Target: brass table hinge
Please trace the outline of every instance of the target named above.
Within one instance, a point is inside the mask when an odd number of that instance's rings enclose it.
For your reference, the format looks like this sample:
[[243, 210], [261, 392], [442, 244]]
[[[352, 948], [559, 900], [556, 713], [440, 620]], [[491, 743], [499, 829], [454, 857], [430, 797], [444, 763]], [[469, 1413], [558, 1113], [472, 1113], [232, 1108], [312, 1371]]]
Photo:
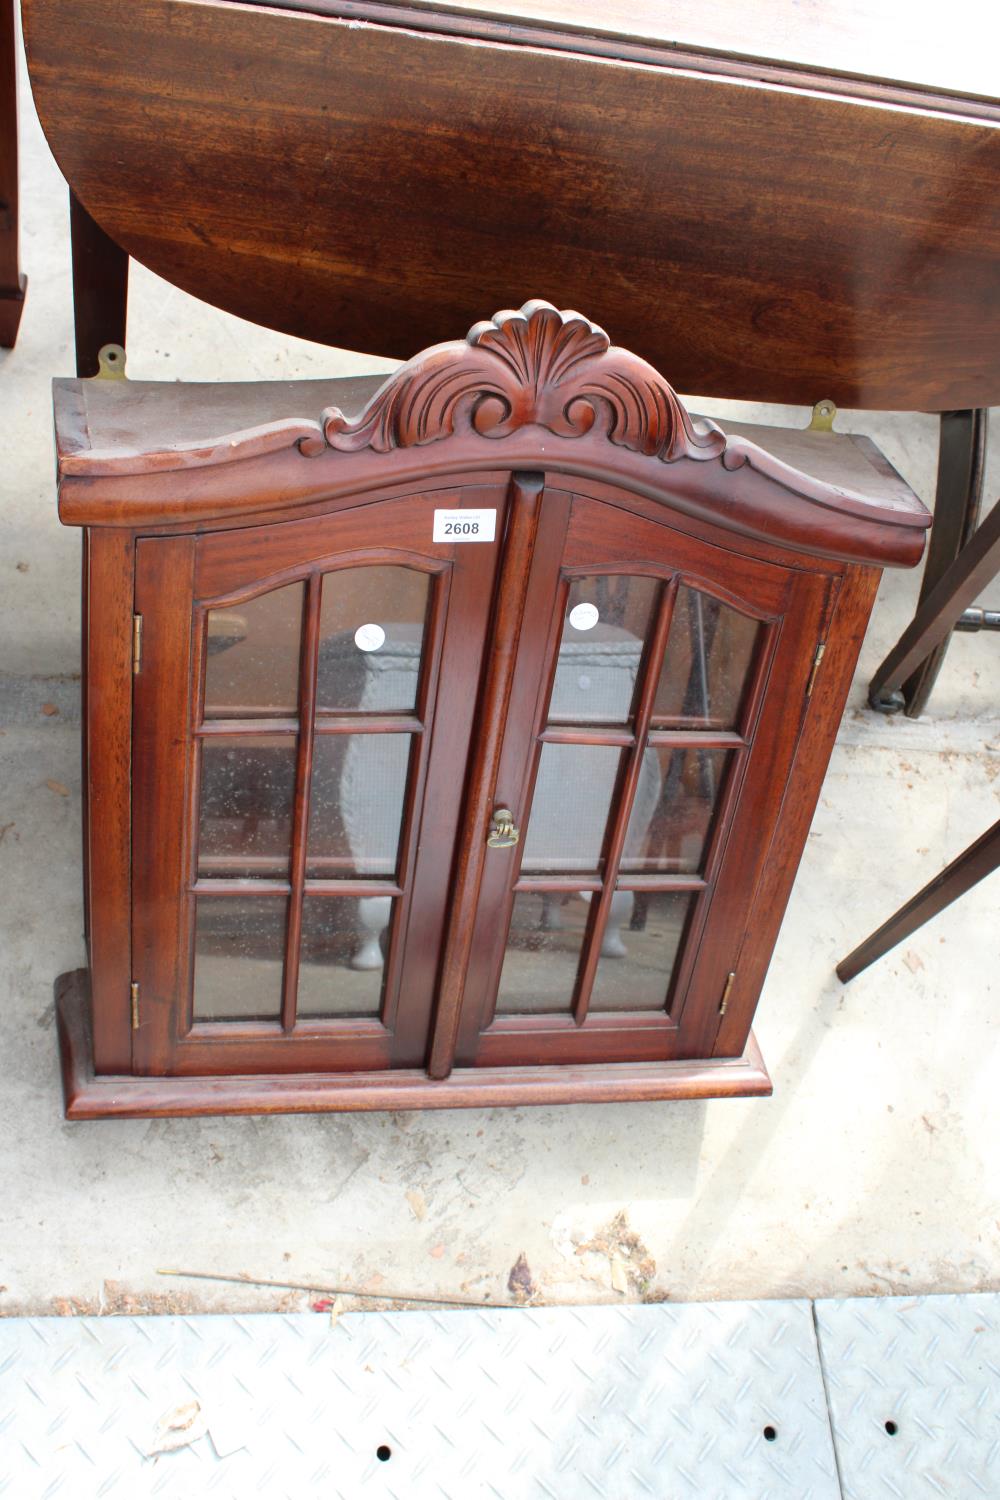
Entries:
[[826, 646], [826, 642], [821, 642], [818, 647], [816, 652], [806, 690], [806, 699], [811, 697], [819, 669], [825, 653]]
[[819, 401], [814, 405], [808, 431], [819, 432], [832, 432], [835, 419], [837, 415], [837, 408], [834, 402], [828, 399], [824, 399]]
[[140, 1025], [140, 987], [138, 983], [132, 982], [130, 986], [130, 1006], [131, 1028], [134, 1031], [138, 1030]]
[[142, 641], [143, 619], [142, 614], [134, 613], [133, 618], [132, 643], [132, 667], [133, 675], [137, 675], [141, 672], [142, 658]]
[[126, 353], [121, 345], [111, 343], [101, 347], [98, 353], [98, 359], [99, 369], [95, 379], [110, 380], [125, 380]]
[[724, 1016], [726, 1012], [731, 992], [736, 976], [736, 971], [731, 971], [727, 977], [721, 1000], [719, 1007], [719, 1015]]

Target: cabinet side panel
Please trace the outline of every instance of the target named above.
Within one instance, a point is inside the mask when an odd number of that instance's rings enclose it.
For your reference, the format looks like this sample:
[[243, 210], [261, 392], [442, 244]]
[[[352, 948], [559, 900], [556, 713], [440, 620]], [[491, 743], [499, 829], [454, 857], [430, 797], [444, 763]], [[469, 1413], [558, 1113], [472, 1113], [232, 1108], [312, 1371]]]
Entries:
[[95, 1071], [102, 1074], [131, 1071], [130, 980], [130, 781], [132, 689], [133, 542], [131, 533], [92, 531], [88, 535], [84, 559], [84, 702], [83, 759], [88, 788], [85, 818], [85, 902], [88, 914]]
[[[761, 879], [750, 911], [746, 936], [737, 962], [737, 978], [713, 1049], [715, 1056], [737, 1056], [744, 1050], [767, 965], [776, 942], [832, 752], [881, 575], [880, 569], [865, 567], [848, 567], [826, 630], [827, 643], [816, 678]], [[740, 974], [761, 975], [750, 991], [740, 984]]]

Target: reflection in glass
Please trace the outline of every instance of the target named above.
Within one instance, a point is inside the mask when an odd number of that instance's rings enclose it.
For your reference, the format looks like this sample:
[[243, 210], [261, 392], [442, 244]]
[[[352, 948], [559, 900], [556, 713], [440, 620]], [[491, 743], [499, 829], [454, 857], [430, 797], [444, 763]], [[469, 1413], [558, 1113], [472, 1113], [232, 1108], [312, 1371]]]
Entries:
[[297, 1011], [298, 1017], [377, 1016], [380, 1009], [393, 903], [391, 896], [315, 898], [307, 895], [304, 899]]
[[654, 747], [644, 751], [642, 774], [630, 817], [620, 869], [625, 873], [658, 872], [693, 873], [701, 869], [732, 752], [718, 749]]
[[654, 721], [720, 729], [737, 728], [756, 647], [762, 628], [761, 623], [699, 591], [683, 586], [678, 589], [667, 649], [654, 706]]
[[322, 711], [407, 712], [416, 705], [424, 628], [430, 589], [430, 576], [414, 569], [397, 566], [366, 566], [338, 570], [324, 574], [321, 611], [317, 703]]
[[195, 1020], [275, 1020], [280, 1019], [287, 904], [286, 897], [205, 896], [197, 899], [193, 1003]]
[[524, 839], [522, 873], [596, 872], [600, 865], [609, 809], [617, 781], [622, 753], [619, 747], [543, 743], [530, 813]]
[[202, 739], [198, 875], [220, 877], [287, 876], [290, 857], [291, 823], [295, 781], [296, 737], [289, 735], [225, 736]]
[[412, 737], [406, 734], [351, 734], [316, 735], [314, 751], [311, 806], [307, 852], [307, 873], [313, 878], [337, 878], [352, 875], [393, 876], [396, 871]]
[[553, 894], [518, 892], [515, 898], [497, 999], [497, 1013], [567, 1013], [571, 1007], [579, 959], [589, 913], [589, 893]]
[[644, 642], [652, 620], [660, 588], [659, 581], [650, 577], [602, 576], [575, 579], [571, 582], [549, 710], [549, 723], [626, 724], [632, 710]]
[[208, 611], [205, 701], [205, 719], [222, 717], [295, 716], [297, 708], [303, 584], [297, 582], [272, 590], [246, 602]]
[[590, 1002], [590, 1011], [660, 1010], [664, 1007], [686, 924], [695, 899], [694, 894], [664, 892], [646, 893], [616, 892], [612, 900], [612, 918], [618, 903], [617, 920], [612, 931], [607, 932], [598, 964]]

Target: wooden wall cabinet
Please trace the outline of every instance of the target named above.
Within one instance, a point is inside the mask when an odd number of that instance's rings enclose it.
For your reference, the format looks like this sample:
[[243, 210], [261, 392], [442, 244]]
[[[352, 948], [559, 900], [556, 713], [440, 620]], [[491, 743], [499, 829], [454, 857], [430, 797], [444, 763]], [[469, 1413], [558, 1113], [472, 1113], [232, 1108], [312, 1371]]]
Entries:
[[61, 518], [85, 528], [85, 873], [90, 967], [58, 982], [66, 1106], [71, 1117], [407, 1107], [709, 1096], [770, 1091], [750, 1025], [842, 710], [882, 565], [918, 561], [928, 516], [902, 487], [873, 499], [808, 478], [749, 442], [692, 421], [665, 380], [582, 318], [536, 301], [416, 357], [390, 378], [291, 386], [164, 387], [111, 379], [56, 382]]

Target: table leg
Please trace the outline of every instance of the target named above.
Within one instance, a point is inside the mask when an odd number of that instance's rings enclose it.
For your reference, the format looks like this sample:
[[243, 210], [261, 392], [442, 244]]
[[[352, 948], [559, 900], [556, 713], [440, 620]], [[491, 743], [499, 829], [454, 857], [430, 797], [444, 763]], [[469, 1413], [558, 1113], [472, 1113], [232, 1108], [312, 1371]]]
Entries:
[[77, 375], [86, 378], [96, 375], [99, 369], [98, 352], [106, 343], [125, 345], [129, 258], [127, 252], [105, 233], [71, 191], [70, 200], [75, 335]]
[[836, 971], [839, 978], [846, 983], [1000, 866], [1000, 820], [984, 834], [839, 964]]
[[[984, 408], [942, 412], [934, 521], [926, 558], [918, 605], [922, 606], [975, 531], [981, 504], [987, 447], [988, 413]], [[903, 710], [913, 718], [924, 712], [951, 638], [949, 631], [925, 659], [918, 662], [907, 679], [893, 688], [876, 690], [886, 664], [877, 671], [869, 697], [870, 705], [885, 714]]]
[[15, 343], [23, 309], [27, 280], [19, 268], [18, 243], [19, 219], [16, 47], [15, 0], [0, 0], [0, 346], [12, 348]]
[[998, 503], [919, 606], [913, 620], [878, 670], [869, 687], [869, 701], [876, 709], [886, 703], [935, 648], [947, 639], [965, 610], [1000, 570], [1000, 503]]

